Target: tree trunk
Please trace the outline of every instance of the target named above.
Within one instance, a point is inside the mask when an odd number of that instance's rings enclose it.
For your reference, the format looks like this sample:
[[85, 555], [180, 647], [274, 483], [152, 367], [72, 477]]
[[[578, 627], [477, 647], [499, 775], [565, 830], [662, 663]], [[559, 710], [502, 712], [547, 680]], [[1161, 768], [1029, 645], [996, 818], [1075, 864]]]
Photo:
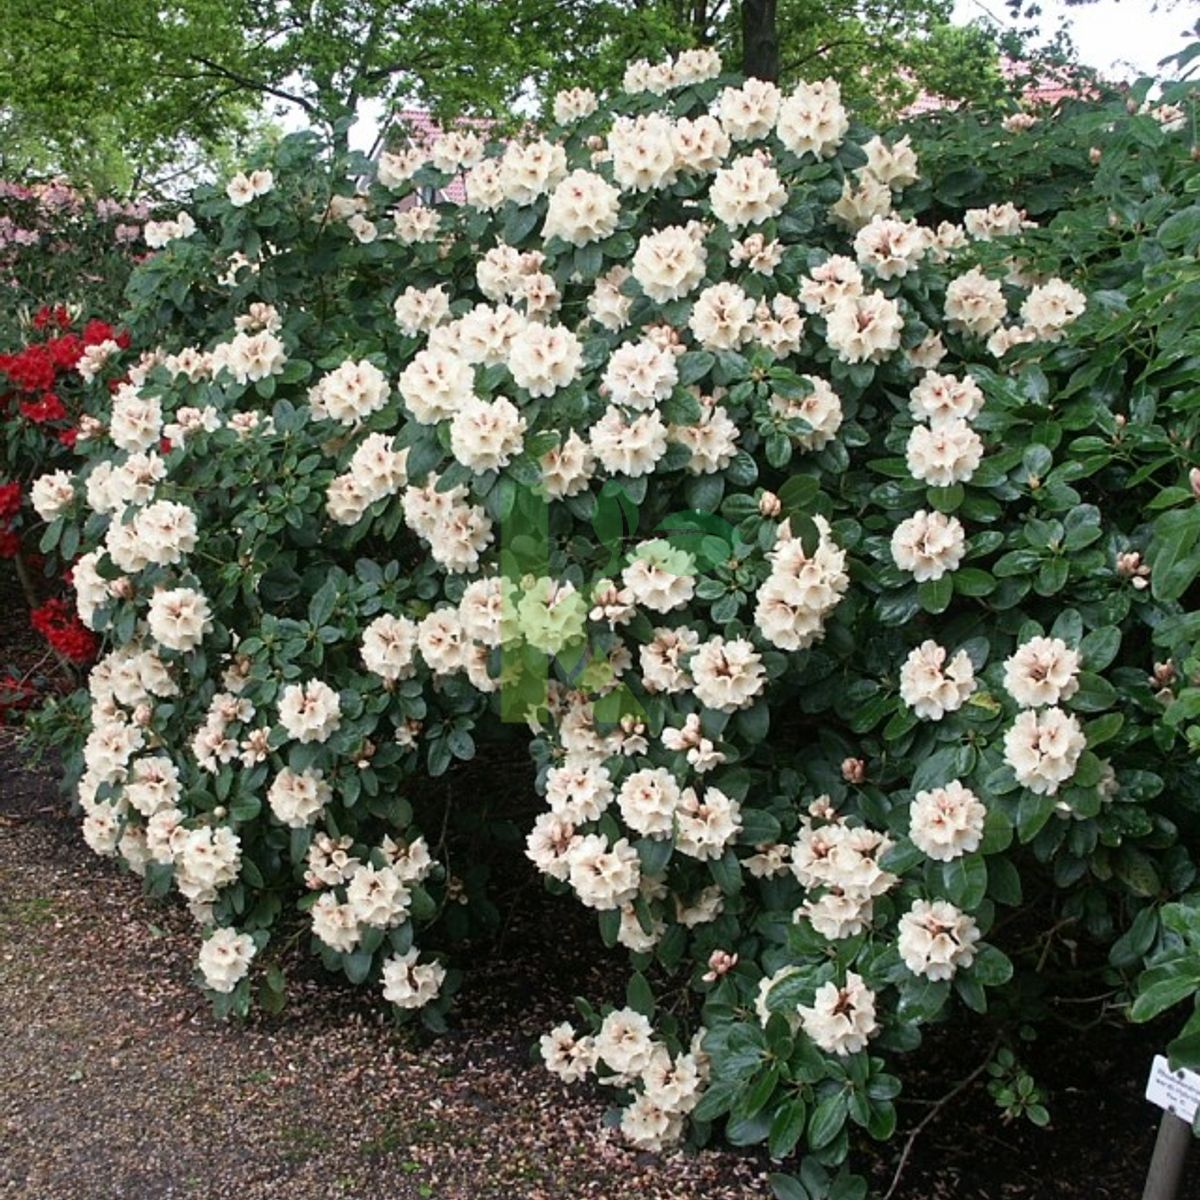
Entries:
[[769, 81], [777, 81], [779, 73], [779, 44], [776, 14], [776, 0], [742, 0], [741, 13], [741, 25], [743, 49], [743, 73], [747, 76]]

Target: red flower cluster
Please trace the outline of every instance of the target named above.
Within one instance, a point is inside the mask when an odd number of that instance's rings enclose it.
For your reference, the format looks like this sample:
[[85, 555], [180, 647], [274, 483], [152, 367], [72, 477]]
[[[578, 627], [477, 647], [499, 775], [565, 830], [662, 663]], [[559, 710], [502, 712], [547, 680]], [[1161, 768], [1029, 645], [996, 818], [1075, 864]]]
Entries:
[[71, 316], [66, 307], [61, 305], [54, 306], [42, 306], [35, 315], [32, 323], [36, 329], [41, 330], [53, 324], [61, 329], [68, 329], [71, 324]]
[[11, 518], [19, 512], [21, 505], [21, 484], [15, 481], [0, 485], [0, 518]]
[[20, 551], [21, 541], [13, 526], [21, 507], [22, 497], [20, 482], [13, 481], [0, 486], [0, 558], [15, 558]]
[[65, 600], [54, 597], [31, 613], [31, 623], [34, 629], [41, 633], [58, 652], [72, 662], [82, 664], [91, 661], [95, 656], [98, 646], [98, 638], [84, 626]]
[[46, 422], [62, 420], [67, 416], [67, 410], [61, 399], [52, 392], [46, 392], [38, 400], [21, 401], [20, 410], [22, 414], [35, 423], [41, 424]]
[[36, 423], [60, 420], [66, 416], [65, 406], [53, 390], [59, 375], [75, 369], [86, 347], [110, 340], [127, 349], [131, 339], [127, 331], [117, 332], [110, 323], [95, 319], [88, 321], [80, 333], [69, 332], [70, 316], [60, 305], [55, 309], [43, 308], [34, 319], [34, 327], [40, 330], [53, 327], [64, 331], [39, 342], [32, 342], [14, 354], [0, 354], [0, 375], [6, 375], [16, 392], [35, 399], [22, 398], [20, 405], [21, 413]]
[[37, 689], [29, 682], [10, 673], [0, 677], [0, 725], [6, 723], [11, 713], [29, 708], [37, 696]]
[[78, 338], [69, 334], [45, 343], [32, 344], [13, 355], [0, 355], [0, 373], [6, 374], [18, 392], [37, 393], [46, 391], [53, 387], [60, 364], [64, 370], [75, 366], [83, 350], [82, 344]]
[[[109, 322], [96, 319], [88, 320], [79, 331], [72, 329], [72, 318], [65, 306], [42, 306], [33, 319], [33, 328], [41, 334], [42, 340], [31, 341], [14, 354], [0, 354], [0, 419], [19, 417], [67, 449], [73, 449], [77, 438], [78, 395], [82, 379], [73, 375], [87, 347], [110, 341], [125, 349], [132, 343], [127, 331], [118, 332]], [[0, 513], [0, 557], [11, 557], [17, 553], [18, 544], [11, 520], [5, 521]], [[22, 426], [14, 425], [3, 431], [5, 437], [20, 434]]]

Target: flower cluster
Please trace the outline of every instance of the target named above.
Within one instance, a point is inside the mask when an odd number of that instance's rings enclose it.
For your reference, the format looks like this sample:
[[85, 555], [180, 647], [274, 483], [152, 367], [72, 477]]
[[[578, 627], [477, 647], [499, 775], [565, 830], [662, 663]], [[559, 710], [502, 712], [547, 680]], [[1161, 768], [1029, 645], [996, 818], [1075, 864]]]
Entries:
[[54, 650], [72, 663], [81, 664], [89, 663], [96, 655], [98, 644], [95, 634], [85, 627], [76, 614], [70, 611], [69, 601], [56, 597], [47, 601], [30, 614], [30, 623], [34, 629], [45, 637]]
[[645, 1015], [630, 1008], [614, 1009], [605, 1016], [594, 1036], [582, 1036], [568, 1023], [560, 1024], [540, 1039], [540, 1052], [547, 1069], [565, 1082], [575, 1084], [602, 1067], [604, 1083], [632, 1092], [632, 1098], [621, 1114], [620, 1131], [631, 1144], [642, 1150], [661, 1150], [680, 1139], [685, 1118], [696, 1106], [710, 1074], [710, 1061], [702, 1048], [704, 1030], [698, 1031], [687, 1051], [673, 1054], [668, 1046], [653, 1036], [653, 1028]]

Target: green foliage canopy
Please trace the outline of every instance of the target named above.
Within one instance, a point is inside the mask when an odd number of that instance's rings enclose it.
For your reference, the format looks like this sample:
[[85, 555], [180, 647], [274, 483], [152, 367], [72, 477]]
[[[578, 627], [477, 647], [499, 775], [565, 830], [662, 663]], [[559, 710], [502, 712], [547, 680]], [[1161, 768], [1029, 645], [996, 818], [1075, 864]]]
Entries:
[[414, 103], [444, 116], [467, 112], [505, 118], [563, 86], [585, 84], [602, 90], [618, 83], [628, 61], [694, 45], [715, 45], [730, 62], [740, 57], [743, 9], [759, 10], [776, 38], [781, 79], [833, 74], [854, 100], [893, 110], [926, 85], [952, 97], [994, 94], [1001, 85], [992, 40], [978, 28], [953, 29], [948, 0], [788, 0], [766, 6], [759, 0], [510, 0], [502, 5], [475, 0], [229, 0], [106, 0], [50, 5], [33, 0], [0, 0], [0, 26], [9, 33], [0, 47], [0, 163], [8, 174], [55, 169], [129, 189], [168, 165], [237, 140], [263, 105], [281, 101], [299, 108], [314, 126], [342, 131], [362, 100], [379, 99], [387, 109]]

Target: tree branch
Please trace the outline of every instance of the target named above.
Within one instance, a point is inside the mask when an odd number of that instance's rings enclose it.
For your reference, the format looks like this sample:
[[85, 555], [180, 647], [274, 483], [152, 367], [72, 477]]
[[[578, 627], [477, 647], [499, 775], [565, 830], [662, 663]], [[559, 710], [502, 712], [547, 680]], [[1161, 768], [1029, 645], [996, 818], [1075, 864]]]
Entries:
[[890, 1200], [895, 1192], [914, 1145], [921, 1133], [951, 1101], [965, 1090], [985, 1071], [1001, 1041], [1001, 1037], [998, 1033], [993, 1039], [983, 1059], [975, 1069], [938, 1100], [909, 1134], [894, 1173], [890, 1184], [882, 1200]]
[[312, 116], [321, 116], [319, 108], [310, 101], [260, 80], [254, 80], [201, 55], [189, 52], [184, 55], [190, 60], [197, 62], [217, 76], [239, 84], [242, 88], [273, 96], [296, 104]]

